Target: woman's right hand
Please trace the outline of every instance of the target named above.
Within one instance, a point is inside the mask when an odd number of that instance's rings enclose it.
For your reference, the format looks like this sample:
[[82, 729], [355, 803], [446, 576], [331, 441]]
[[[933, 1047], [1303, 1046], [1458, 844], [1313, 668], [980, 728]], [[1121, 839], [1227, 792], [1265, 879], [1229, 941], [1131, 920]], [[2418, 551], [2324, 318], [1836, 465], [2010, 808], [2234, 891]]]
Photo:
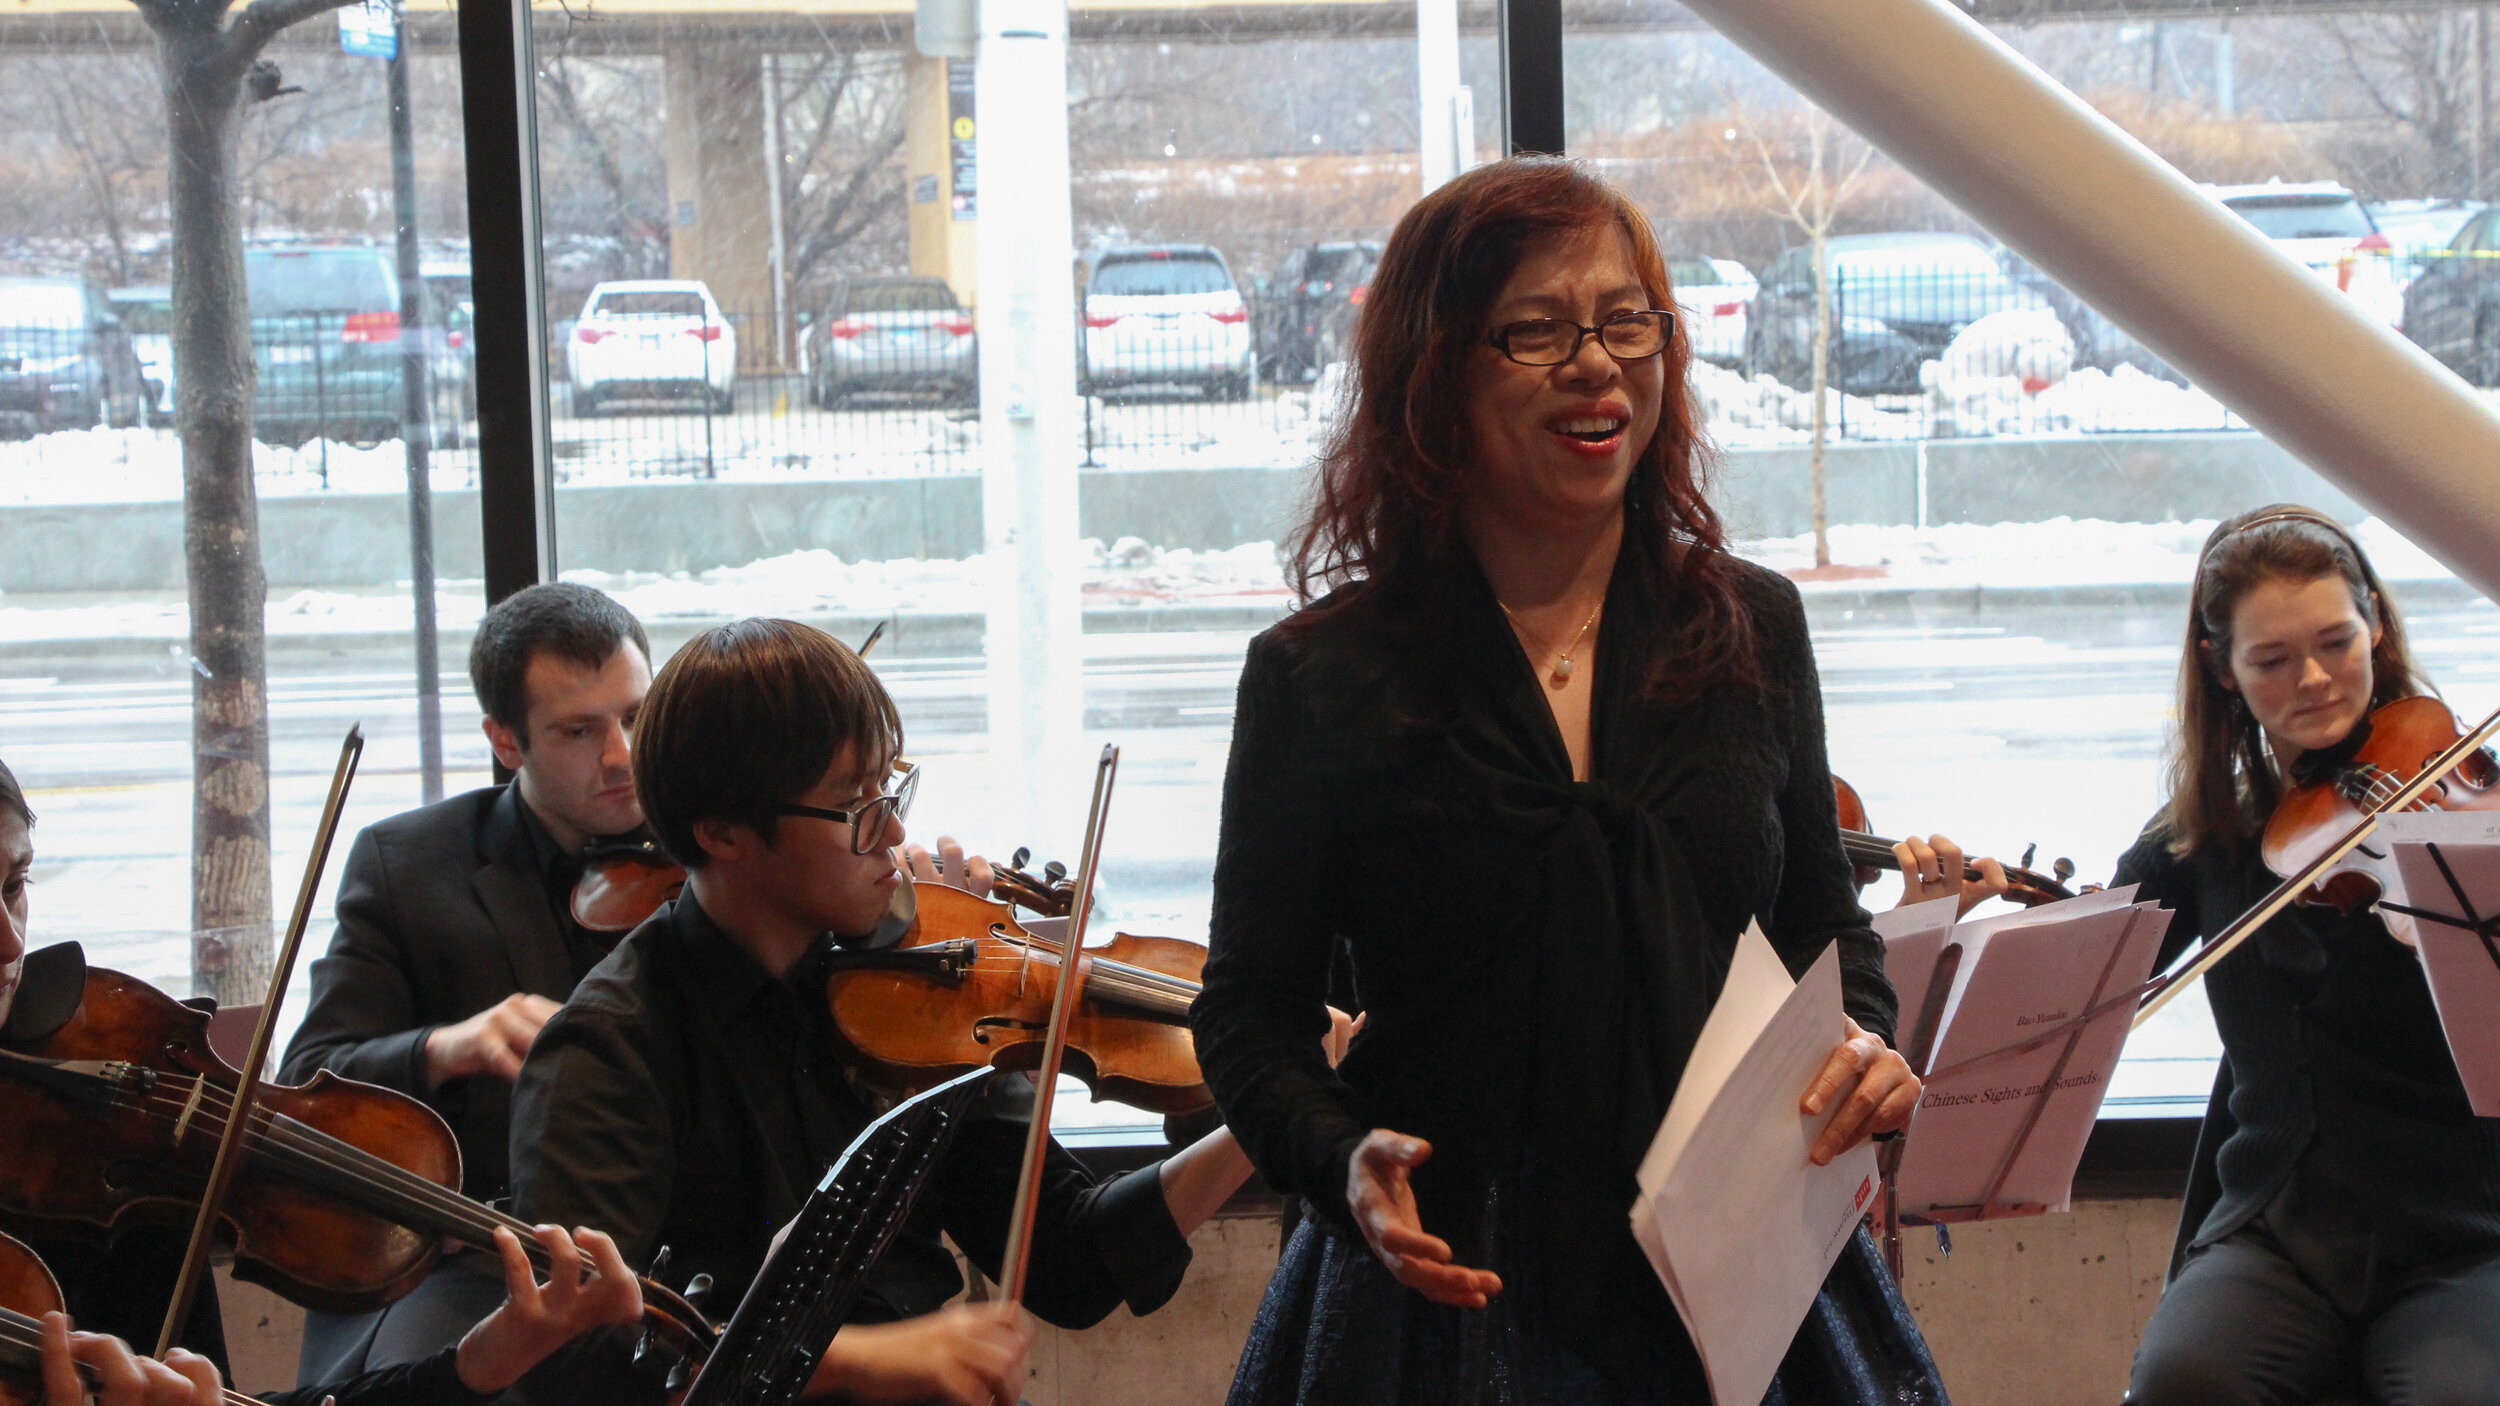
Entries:
[[1351, 1154], [1346, 1195], [1350, 1210], [1372, 1252], [1398, 1281], [1434, 1302], [1461, 1308], [1480, 1308], [1503, 1288], [1494, 1272], [1456, 1265], [1448, 1243], [1423, 1231], [1410, 1182], [1411, 1171], [1428, 1161], [1433, 1152], [1428, 1142], [1385, 1129], [1373, 1129]]

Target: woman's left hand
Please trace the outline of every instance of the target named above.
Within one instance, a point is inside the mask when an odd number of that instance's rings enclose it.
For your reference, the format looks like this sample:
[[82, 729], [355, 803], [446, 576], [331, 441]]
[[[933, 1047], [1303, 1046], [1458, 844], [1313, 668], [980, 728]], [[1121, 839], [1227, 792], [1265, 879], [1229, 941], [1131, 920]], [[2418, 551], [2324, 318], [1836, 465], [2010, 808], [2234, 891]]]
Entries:
[[1836, 1099], [1844, 1100], [1809, 1153], [1815, 1165], [1826, 1165], [1872, 1135], [1897, 1133], [1907, 1126], [1920, 1098], [1921, 1084], [1904, 1059], [1878, 1036], [1864, 1030], [1852, 1019], [1844, 1016], [1845, 1036], [1806, 1091], [1800, 1110], [1807, 1115], [1818, 1115]]

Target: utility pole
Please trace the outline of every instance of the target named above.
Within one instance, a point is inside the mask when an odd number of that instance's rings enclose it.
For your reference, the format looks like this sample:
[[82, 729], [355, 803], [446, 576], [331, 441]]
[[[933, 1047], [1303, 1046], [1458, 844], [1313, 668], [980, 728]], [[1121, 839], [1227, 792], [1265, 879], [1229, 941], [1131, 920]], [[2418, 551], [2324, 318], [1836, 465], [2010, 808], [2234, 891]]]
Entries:
[[402, 434], [407, 480], [421, 794], [424, 803], [439, 801], [444, 795], [438, 626], [430, 478], [431, 427], [426, 302], [417, 224], [412, 111], [404, 16], [385, 0], [371, 0], [340, 12], [344, 50], [386, 60], [400, 310], [399, 345], [402, 355]]

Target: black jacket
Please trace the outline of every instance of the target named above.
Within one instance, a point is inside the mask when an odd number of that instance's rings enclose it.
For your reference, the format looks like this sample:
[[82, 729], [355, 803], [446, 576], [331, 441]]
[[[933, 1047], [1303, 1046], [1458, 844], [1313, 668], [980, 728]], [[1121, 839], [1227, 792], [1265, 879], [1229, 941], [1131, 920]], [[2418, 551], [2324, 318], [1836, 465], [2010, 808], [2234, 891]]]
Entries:
[[506, 1193], [510, 1088], [491, 1076], [454, 1080], [431, 1092], [425, 1086], [424, 1044], [434, 1028], [468, 1018], [519, 992], [565, 1001], [580, 975], [555, 914], [512, 786], [479, 789], [372, 825], [359, 835], [342, 871], [337, 898], [338, 925], [327, 954], [312, 964], [312, 1000], [281, 1064], [281, 1079], [297, 1083], [322, 1069], [417, 1096], [440, 1112], [459, 1137], [467, 1194], [488, 1201]]
[[[1619, 1332], [1677, 1333], [1673, 1312], [1628, 1232], [1635, 1176], [1748, 921], [1756, 919], [1794, 973], [1837, 943], [1847, 1012], [1889, 1040], [1896, 1004], [1839, 844], [1815, 670], [1799, 595], [1784, 578], [1740, 564], [1739, 594], [1756, 638], [1762, 687], [1723, 683], [1681, 707], [1656, 702], [1642, 684], [1673, 603], [1642, 599], [1628, 539], [1601, 624], [1591, 716], [1592, 781], [1576, 782], [1538, 679], [1480, 574], [1471, 571], [1429, 607], [1396, 612], [1425, 626], [1386, 636], [1354, 611], [1272, 629], [1253, 642], [1241, 678], [1215, 871], [1210, 954], [1193, 1018], [1201, 1063], [1234, 1131], [1271, 1186], [1300, 1193], [1350, 1238], [1344, 1191], [1350, 1149], [1374, 1126], [1429, 1139], [1434, 1157], [1413, 1179], [1423, 1223], [1471, 1263], [1492, 1187], [1513, 1176], [1528, 1183], [1511, 1220], [1530, 1219], [1556, 1317], [1566, 1324], [1648, 1322]], [[1334, 1072], [1321, 1054], [1332, 954], [1344, 944], [1367, 1025]]]
[[[2368, 1207], [2389, 1269], [2500, 1253], [2500, 1120], [2474, 1117], [2415, 952], [2391, 938], [2376, 914], [2294, 908], [2265, 925], [2250, 942], [2214, 966], [2203, 980], [2229, 1068], [2234, 1129], [2215, 1156], [2221, 1195], [2196, 1232], [2195, 1244], [2211, 1244], [2250, 1223], [2285, 1184], [2305, 1155]], [[2276, 882], [2255, 853], [2234, 857], [2208, 851], [2183, 859], [2172, 854], [2157, 823], [2120, 859], [2115, 884], [2137, 883], [2139, 899], [2158, 901], [2176, 913], [2159, 958], [2165, 967], [2190, 943], [2216, 934], [2268, 892]]]
[[[541, 1032], [517, 1086], [513, 1127], [514, 1210], [525, 1220], [602, 1228], [637, 1266], [669, 1246], [672, 1281], [701, 1272], [714, 1277], [709, 1306], [724, 1316], [741, 1301], [777, 1230], [794, 1215], [823, 1172], [875, 1116], [832, 1059], [819, 956], [777, 981], [727, 938], [688, 892], [626, 938]], [[1027, 1306], [1042, 1319], [1070, 1328], [1090, 1325], [1124, 1302], [1140, 1314], [1161, 1306], [1177, 1288], [1191, 1255], [1161, 1196], [1159, 1165], [1098, 1183], [1055, 1144], [1037, 1219]], [[935, 1311], [964, 1287], [941, 1231], [994, 1274], [1016, 1183], [1031, 1107], [1012, 1098], [1026, 1081], [999, 1078], [987, 1107], [963, 1121], [910, 1220], [865, 1282], [852, 1321], [891, 1321]], [[651, 1374], [630, 1371], [631, 1334], [610, 1334], [558, 1355], [517, 1389], [523, 1399], [628, 1406], [661, 1398]]]

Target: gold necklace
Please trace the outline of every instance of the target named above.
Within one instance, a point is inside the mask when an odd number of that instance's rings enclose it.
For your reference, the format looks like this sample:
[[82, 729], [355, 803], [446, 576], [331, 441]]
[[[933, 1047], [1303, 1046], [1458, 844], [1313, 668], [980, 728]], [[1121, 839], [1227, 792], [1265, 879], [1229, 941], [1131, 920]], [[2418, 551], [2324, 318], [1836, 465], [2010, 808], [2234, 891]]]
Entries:
[[[1602, 612], [1603, 602], [1602, 597], [1573, 638], [1569, 646], [1559, 653], [1549, 667], [1547, 679], [1550, 688], [1559, 691], [1567, 687], [1574, 672], [1573, 654], [1585, 639]], [[1552, 653], [1551, 647], [1508, 606], [1497, 599], [1507, 618], [1543, 652]]]

